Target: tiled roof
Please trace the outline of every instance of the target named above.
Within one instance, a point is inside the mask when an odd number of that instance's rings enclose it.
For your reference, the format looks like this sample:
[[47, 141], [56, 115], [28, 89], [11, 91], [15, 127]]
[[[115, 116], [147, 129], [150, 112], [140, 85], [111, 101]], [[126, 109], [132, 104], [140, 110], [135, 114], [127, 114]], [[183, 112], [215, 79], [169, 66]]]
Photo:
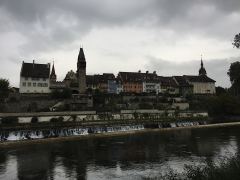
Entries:
[[186, 75], [182, 76], [188, 80], [188, 81], [193, 82], [216, 82], [216, 81], [212, 79], [205, 75], [196, 76], [188, 75]]
[[50, 87], [50, 89], [64, 89], [66, 86], [67, 85], [63, 82], [57, 82], [59, 81], [55, 82], [51, 82]]
[[21, 72], [21, 77], [25, 77], [40, 78], [49, 78], [50, 72], [50, 64], [41, 64], [31, 63], [27, 63], [23, 62]]
[[114, 74], [110, 73], [104, 73], [101, 75], [88, 75], [86, 76], [86, 80], [87, 84], [93, 84], [104, 83], [108, 83], [108, 80], [114, 80], [115, 78]]
[[177, 83], [176, 82], [173, 78], [174, 77], [170, 77], [158, 76], [159, 80], [159, 81], [161, 84], [161, 86], [168, 86], [177, 87]]
[[193, 86], [190, 84], [189, 83], [185, 77], [181, 76], [173, 76], [173, 77], [176, 81], [179, 86], [184, 87]]
[[145, 82], [143, 81], [150, 82], [154, 82], [158, 81], [158, 78], [156, 74], [155, 73], [151, 73], [145, 72], [147, 73], [135, 72], [119, 72], [118, 77], [121, 81], [126, 82]]

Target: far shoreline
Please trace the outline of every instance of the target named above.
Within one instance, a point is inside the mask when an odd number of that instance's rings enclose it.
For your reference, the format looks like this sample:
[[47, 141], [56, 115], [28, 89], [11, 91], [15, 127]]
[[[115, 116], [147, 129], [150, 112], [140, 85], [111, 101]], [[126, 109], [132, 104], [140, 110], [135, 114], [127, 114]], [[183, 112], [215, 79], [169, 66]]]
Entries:
[[80, 135], [76, 136], [60, 137], [48, 138], [42, 139], [26, 140], [14, 141], [0, 142], [0, 147], [3, 148], [16, 147], [24, 145], [43, 144], [47, 144], [53, 142], [53, 143], [69, 141], [75, 141], [83, 139], [98, 138], [104, 138], [121, 136], [125, 136], [135, 134], [142, 134], [150, 132], [160, 132], [176, 130], [189, 129], [194, 129], [213, 128], [227, 127], [236, 126], [240, 126], [240, 122], [229, 122], [231, 123], [226, 123], [208, 124], [204, 125], [188, 126], [183, 127], [165, 128], [147, 129], [137, 130], [125, 131], [111, 132], [95, 134]]

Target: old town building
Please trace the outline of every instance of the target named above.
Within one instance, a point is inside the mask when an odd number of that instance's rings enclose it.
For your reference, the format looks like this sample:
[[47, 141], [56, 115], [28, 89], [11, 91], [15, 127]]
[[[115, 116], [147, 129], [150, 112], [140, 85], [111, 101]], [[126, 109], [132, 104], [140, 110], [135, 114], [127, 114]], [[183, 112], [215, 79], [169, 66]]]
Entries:
[[37, 64], [33, 59], [33, 62], [31, 63], [25, 63], [23, 60], [22, 65], [22, 66], [20, 74], [20, 83], [19, 92], [23, 94], [36, 93], [50, 93], [50, 87], [49, 89], [50, 83], [50, 78], [49, 80], [50, 72], [50, 63], [46, 64]]

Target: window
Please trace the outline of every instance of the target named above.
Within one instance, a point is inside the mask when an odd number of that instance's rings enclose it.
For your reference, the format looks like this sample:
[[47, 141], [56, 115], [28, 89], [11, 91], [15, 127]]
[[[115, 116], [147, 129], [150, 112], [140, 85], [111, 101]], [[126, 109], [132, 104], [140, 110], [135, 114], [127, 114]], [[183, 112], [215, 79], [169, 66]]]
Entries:
[[43, 78], [43, 81], [46, 81], [46, 78]]
[[38, 87], [42, 87], [42, 83], [38, 83]]
[[33, 87], [36, 87], [36, 83], [33, 83]]
[[23, 86], [25, 87], [26, 86], [26, 82], [23, 82], [22, 85]]
[[28, 87], [32, 86], [31, 85], [31, 82], [28, 82]]

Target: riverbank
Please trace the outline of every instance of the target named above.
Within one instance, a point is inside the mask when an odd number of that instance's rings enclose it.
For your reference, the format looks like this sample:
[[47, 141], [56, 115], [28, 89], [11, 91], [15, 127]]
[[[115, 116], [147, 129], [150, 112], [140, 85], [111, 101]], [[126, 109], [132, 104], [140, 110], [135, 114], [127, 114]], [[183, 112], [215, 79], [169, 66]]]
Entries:
[[187, 129], [192, 129], [211, 128], [229, 127], [234, 126], [240, 126], [240, 122], [235, 122], [231, 123], [227, 123], [211, 124], [202, 125], [190, 126], [181, 127], [167, 128], [150, 129], [146, 129], [127, 131], [110, 132], [98, 134], [91, 134], [75, 136], [59, 137], [55, 137], [43, 139], [26, 140], [18, 141], [10, 141], [0, 142], [0, 146], [1, 148], [6, 147], [6, 148], [15, 146], [19, 146], [33, 144], [41, 144], [46, 143], [44, 144], [51, 143], [61, 142], [68, 141], [76, 141], [81, 139], [98, 138], [104, 138], [120, 136], [126, 136], [136, 134], [152, 132], [159, 132], [176, 130]]

